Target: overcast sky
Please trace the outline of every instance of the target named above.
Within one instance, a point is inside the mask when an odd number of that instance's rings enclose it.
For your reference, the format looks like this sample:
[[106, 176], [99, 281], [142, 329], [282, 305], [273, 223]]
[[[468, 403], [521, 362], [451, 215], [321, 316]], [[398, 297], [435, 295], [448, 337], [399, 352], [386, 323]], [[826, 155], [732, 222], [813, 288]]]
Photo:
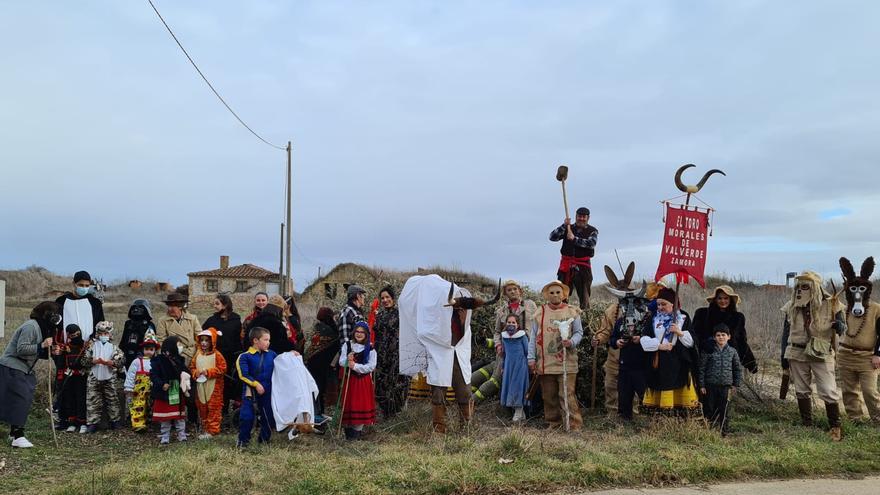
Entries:
[[[714, 176], [699, 196], [717, 209], [706, 271], [772, 282], [783, 282], [785, 272], [808, 268], [834, 275], [841, 254], [859, 264], [866, 255], [880, 255], [878, 164], [880, 157], [880, 2], [731, 2], [415, 2], [155, 1], [158, 7], [201, 68], [244, 120], [273, 143], [293, 142], [295, 274], [297, 289], [337, 263], [348, 261], [405, 269], [442, 264], [540, 285], [555, 276], [559, 249], [546, 238], [564, 217], [556, 166], [568, 164], [570, 208], [586, 204], [600, 233], [595, 267], [635, 259], [638, 273], [649, 277], [656, 270], [662, 237], [660, 200], [677, 196], [672, 174], [684, 162], [698, 165], [684, 179], [695, 183], [708, 168], [723, 168], [728, 177]], [[33, 2], [0, 2], [0, 108], [3, 118], [0, 136], [0, 269], [39, 264], [62, 274], [85, 268], [106, 280], [148, 276], [184, 284], [186, 272], [215, 268], [221, 254], [277, 270], [285, 154], [263, 144], [241, 127], [206, 88], [145, 1]]]

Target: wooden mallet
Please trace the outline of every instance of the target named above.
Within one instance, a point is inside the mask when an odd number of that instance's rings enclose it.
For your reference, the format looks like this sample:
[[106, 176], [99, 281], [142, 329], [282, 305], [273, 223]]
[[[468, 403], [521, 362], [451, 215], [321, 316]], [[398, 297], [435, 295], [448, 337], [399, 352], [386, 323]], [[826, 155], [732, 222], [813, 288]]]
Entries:
[[557, 170], [556, 179], [561, 182], [564, 203], [565, 211], [565, 218], [570, 218], [566, 192], [565, 183], [568, 177], [568, 166], [560, 165]]

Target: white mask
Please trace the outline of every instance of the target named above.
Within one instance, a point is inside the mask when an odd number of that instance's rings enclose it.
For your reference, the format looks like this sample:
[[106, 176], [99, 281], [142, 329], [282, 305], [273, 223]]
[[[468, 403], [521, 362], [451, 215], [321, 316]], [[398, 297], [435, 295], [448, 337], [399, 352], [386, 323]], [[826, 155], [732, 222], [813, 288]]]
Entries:
[[177, 347], [179, 354], [183, 355], [185, 348], [182, 344], [178, 343], [177, 346]]

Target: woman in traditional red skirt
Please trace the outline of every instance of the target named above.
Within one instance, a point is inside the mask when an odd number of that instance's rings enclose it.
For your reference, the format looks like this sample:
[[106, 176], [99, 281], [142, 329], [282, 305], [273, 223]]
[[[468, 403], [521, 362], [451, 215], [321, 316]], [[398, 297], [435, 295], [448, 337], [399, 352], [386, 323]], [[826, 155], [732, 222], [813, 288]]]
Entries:
[[340, 354], [339, 366], [350, 368], [347, 381], [343, 385], [343, 407], [342, 424], [345, 428], [346, 439], [355, 440], [361, 437], [364, 425], [371, 425], [375, 423], [375, 411], [376, 407], [372, 374], [377, 364], [377, 353], [371, 346], [369, 340], [369, 325], [362, 321], [357, 323], [353, 331], [353, 340], [343, 344]]

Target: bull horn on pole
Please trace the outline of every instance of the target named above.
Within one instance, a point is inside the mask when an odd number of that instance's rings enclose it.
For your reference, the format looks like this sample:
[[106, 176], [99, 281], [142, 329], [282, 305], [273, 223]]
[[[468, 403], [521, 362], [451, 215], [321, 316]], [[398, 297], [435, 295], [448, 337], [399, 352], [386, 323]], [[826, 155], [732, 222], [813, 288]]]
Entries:
[[700, 181], [695, 185], [687, 185], [683, 183], [681, 177], [684, 171], [697, 166], [693, 164], [687, 164], [680, 167], [675, 174], [675, 183], [677, 188], [681, 191], [688, 194], [694, 194], [700, 191], [708, 180], [710, 176], [717, 173], [726, 176], [726, 173], [719, 169], [712, 169], [705, 173]]

